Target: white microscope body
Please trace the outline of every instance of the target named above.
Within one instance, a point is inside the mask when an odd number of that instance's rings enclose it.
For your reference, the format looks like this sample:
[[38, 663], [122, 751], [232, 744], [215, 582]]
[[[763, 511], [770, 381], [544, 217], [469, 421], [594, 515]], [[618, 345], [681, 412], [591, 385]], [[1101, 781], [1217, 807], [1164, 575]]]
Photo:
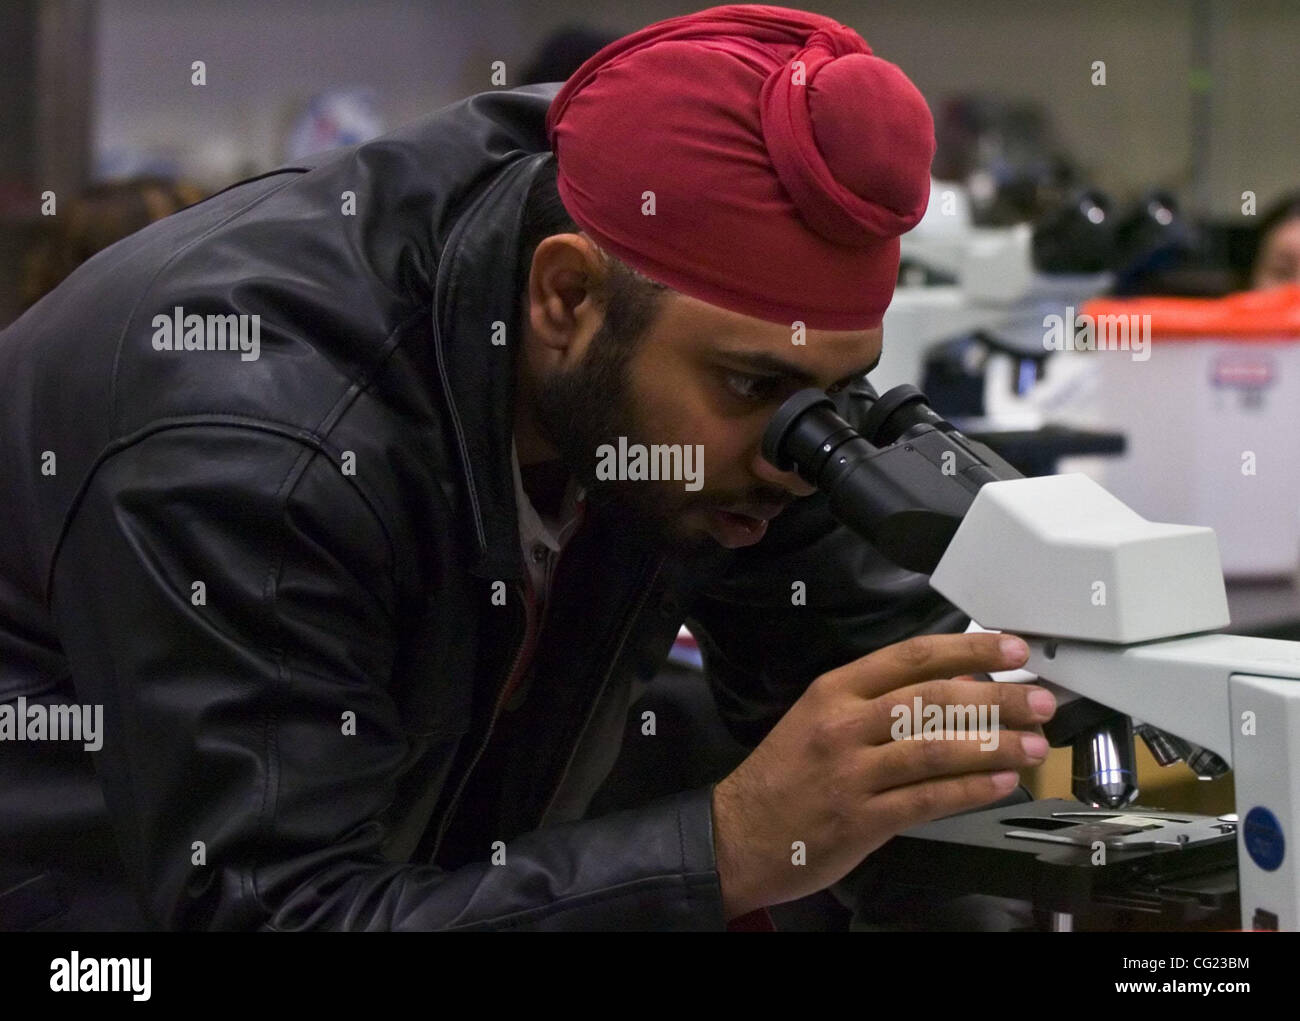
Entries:
[[1216, 537], [1210, 528], [1150, 523], [1085, 475], [1060, 475], [990, 482], [982, 485], [930, 579], [933, 587], [982, 626], [1023, 635], [1031, 649], [1026, 669], [1051, 682], [1211, 751], [1231, 766], [1235, 779], [1242, 928], [1300, 930], [1300, 643], [1212, 633], [1230, 623]]

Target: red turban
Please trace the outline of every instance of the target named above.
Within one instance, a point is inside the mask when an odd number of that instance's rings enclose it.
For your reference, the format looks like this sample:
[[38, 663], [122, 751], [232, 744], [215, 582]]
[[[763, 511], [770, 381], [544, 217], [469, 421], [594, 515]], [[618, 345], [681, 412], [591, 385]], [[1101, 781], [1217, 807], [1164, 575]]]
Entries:
[[597, 243], [644, 275], [708, 303], [763, 320], [830, 330], [860, 330], [878, 326], [896, 285], [900, 234], [914, 227], [927, 207], [934, 141], [932, 116], [921, 94], [897, 66], [875, 56], [860, 35], [825, 16], [779, 7], [745, 4], [714, 8], [652, 24], [601, 49], [571, 76], [548, 109], [547, 132], [558, 163], [558, 191], [571, 216]]

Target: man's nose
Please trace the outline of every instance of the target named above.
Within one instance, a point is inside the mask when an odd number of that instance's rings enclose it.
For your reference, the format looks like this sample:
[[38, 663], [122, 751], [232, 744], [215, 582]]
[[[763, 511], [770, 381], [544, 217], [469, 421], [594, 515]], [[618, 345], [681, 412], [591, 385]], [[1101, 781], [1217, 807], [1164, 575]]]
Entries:
[[760, 450], [755, 453], [752, 469], [755, 475], [766, 482], [779, 487], [798, 497], [805, 497], [817, 492], [816, 487], [809, 484], [793, 471], [783, 471], [767, 461]]

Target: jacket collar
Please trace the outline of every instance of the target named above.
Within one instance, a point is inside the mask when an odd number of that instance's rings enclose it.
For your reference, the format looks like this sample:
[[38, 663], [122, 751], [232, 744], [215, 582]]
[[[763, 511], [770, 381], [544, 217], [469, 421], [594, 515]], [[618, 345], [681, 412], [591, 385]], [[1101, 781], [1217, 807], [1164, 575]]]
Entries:
[[[516, 157], [498, 168], [468, 199], [469, 205], [452, 226], [438, 262], [433, 311], [435, 355], [467, 493], [476, 550], [470, 570], [478, 578], [519, 580], [523, 578], [512, 464], [515, 357], [521, 340], [521, 283], [517, 278], [524, 199], [536, 174], [550, 155], [542, 124], [551, 99], [560, 86], [554, 83], [498, 94], [519, 105], [509, 115], [536, 117], [536, 151], [515, 150]], [[504, 323], [505, 344], [493, 344], [494, 330], [501, 330]]]

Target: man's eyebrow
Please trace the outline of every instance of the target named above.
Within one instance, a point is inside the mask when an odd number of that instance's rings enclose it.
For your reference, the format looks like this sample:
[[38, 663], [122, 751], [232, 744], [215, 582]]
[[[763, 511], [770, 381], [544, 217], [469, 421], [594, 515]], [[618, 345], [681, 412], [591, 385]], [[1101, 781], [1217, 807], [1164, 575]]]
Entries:
[[[720, 355], [754, 369], [785, 376], [797, 382], [813, 387], [818, 387], [816, 378], [802, 367], [786, 361], [765, 351], [744, 351], [733, 350], [719, 352]], [[832, 384], [832, 388], [849, 384], [874, 370], [880, 363], [882, 351], [869, 365], [846, 376]]]

